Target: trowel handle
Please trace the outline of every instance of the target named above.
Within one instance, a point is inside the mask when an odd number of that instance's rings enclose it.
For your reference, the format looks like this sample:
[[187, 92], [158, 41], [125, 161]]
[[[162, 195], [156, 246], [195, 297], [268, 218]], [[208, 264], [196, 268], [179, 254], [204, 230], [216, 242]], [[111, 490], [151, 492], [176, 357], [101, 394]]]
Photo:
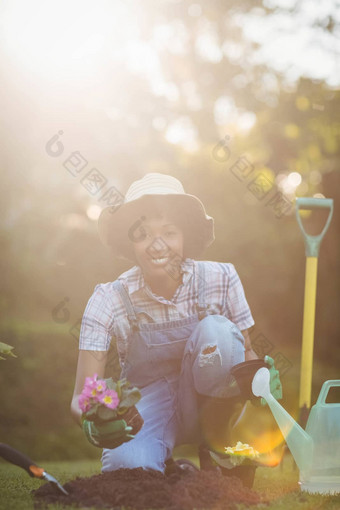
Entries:
[[330, 388], [333, 387], [340, 387], [340, 380], [328, 380], [324, 382], [317, 400], [316, 404], [326, 404], [326, 399]]
[[[333, 213], [333, 199], [320, 198], [300, 197], [296, 199], [296, 215], [297, 221], [304, 238], [306, 253], [306, 257], [318, 257], [319, 249], [322, 240], [329, 226]], [[325, 208], [329, 209], [329, 214], [325, 225], [322, 231], [319, 235], [311, 235], [306, 232], [302, 223], [301, 217], [299, 213], [299, 209], [305, 209], [310, 210], [315, 209], [319, 209], [321, 208]]]
[[[28, 474], [32, 477], [36, 476], [40, 478], [44, 470], [38, 467], [35, 462], [21, 452], [6, 444], [0, 442], [0, 456], [9, 462], [22, 468], [26, 470]], [[36, 475], [39, 474], [39, 476]]]

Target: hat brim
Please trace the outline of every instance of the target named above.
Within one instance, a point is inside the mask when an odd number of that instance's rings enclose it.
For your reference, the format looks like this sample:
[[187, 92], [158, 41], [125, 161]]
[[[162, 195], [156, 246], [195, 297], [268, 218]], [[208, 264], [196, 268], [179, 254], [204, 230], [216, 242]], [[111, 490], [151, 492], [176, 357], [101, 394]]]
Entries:
[[177, 217], [181, 217], [179, 226], [183, 230], [185, 237], [185, 257], [196, 258], [214, 241], [214, 223], [212, 218], [206, 214], [204, 207], [201, 201], [193, 195], [185, 194], [170, 194], [146, 195], [130, 202], [124, 203], [117, 207], [107, 207], [102, 210], [98, 220], [98, 228], [99, 236], [103, 244], [111, 249], [115, 256], [134, 261], [133, 239], [134, 233], [139, 227], [145, 217], [145, 211], [149, 210], [153, 200], [157, 199], [169, 209], [176, 212]]

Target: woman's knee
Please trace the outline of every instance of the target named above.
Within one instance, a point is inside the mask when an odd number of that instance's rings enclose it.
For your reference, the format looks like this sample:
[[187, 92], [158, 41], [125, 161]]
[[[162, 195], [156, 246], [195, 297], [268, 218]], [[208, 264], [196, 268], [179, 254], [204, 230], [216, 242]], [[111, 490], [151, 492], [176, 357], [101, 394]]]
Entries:
[[119, 451], [121, 447], [119, 447], [113, 450], [107, 449], [103, 449], [102, 462], [102, 472], [113, 471], [120, 469], [131, 469], [137, 467], [141, 467], [136, 465], [136, 459], [132, 455], [126, 454], [129, 452], [122, 453]]
[[147, 470], [151, 469], [163, 472], [164, 470], [166, 457], [165, 448], [160, 443], [156, 444], [149, 444], [133, 441], [126, 443], [114, 449], [103, 449], [102, 459], [102, 472], [112, 471], [120, 469], [127, 469], [142, 468]]
[[191, 336], [191, 343], [188, 347], [183, 363], [183, 374], [189, 373], [189, 380], [192, 380], [195, 389], [198, 393], [216, 396], [224, 392], [229, 383], [229, 376], [231, 368], [235, 365], [244, 361], [244, 338], [237, 326], [225, 317], [216, 315], [208, 316], [202, 320], [198, 328]]
[[244, 338], [238, 327], [226, 317], [219, 315], [208, 315], [199, 322], [192, 335], [189, 349], [192, 351], [200, 352], [203, 356], [214, 357], [214, 352], [219, 353], [220, 352], [228, 355], [228, 351], [231, 347], [232, 344], [237, 344], [237, 347], [242, 351], [244, 347]]
[[121, 455], [117, 450], [109, 450], [110, 453], [103, 454], [102, 459], [102, 472], [114, 471], [120, 469], [132, 469], [141, 467], [145, 467], [139, 464], [139, 460], [134, 456], [125, 454]]

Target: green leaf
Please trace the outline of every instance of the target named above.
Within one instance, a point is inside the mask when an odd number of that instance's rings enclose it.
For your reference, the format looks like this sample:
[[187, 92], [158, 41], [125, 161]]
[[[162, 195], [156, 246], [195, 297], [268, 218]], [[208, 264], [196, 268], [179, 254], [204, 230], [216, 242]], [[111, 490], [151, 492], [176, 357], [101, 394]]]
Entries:
[[[0, 342], [0, 353], [11, 357], [16, 357], [14, 358], [18, 357], [12, 352], [13, 346], [10, 345], [2, 342]], [[0, 356], [0, 359], [7, 359], [1, 356]]]
[[116, 389], [119, 400], [121, 400], [122, 396], [122, 381], [124, 380], [119, 380], [117, 381], [117, 385]]
[[104, 405], [100, 405], [98, 408], [96, 415], [97, 421], [109, 421], [114, 419], [117, 418], [117, 413], [115, 409], [111, 409], [107, 407]]
[[[129, 381], [125, 378], [120, 379], [116, 382], [110, 377], [105, 380], [107, 388], [116, 391], [120, 402], [116, 410], [110, 410], [111, 412], [114, 411], [115, 415], [124, 413], [129, 407], [133, 406], [140, 400], [141, 396], [140, 390], [136, 387], [133, 387]], [[106, 411], [100, 411], [100, 419], [108, 419], [101, 417], [108, 415]]]
[[117, 414], [120, 415], [122, 415], [130, 408], [121, 406], [116, 409], [117, 410]]
[[93, 405], [86, 413], [84, 413], [86, 417], [89, 421], [94, 421], [94, 419], [97, 413], [98, 408], [100, 404], [96, 403], [98, 404]]
[[134, 387], [129, 390], [123, 397], [119, 404], [119, 409], [123, 408], [124, 407], [129, 407], [133, 406], [140, 400], [141, 396], [140, 390], [138, 388]]
[[107, 388], [113, 390], [117, 392], [117, 383], [114, 381], [113, 380], [111, 376], [110, 378], [104, 379], [106, 383]]

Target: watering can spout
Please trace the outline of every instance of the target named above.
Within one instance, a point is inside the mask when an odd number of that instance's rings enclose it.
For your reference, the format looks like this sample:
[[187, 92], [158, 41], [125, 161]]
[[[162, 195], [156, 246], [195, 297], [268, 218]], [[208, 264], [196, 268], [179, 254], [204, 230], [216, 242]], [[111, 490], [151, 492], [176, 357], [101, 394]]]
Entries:
[[275, 399], [270, 392], [270, 374], [268, 368], [260, 368], [256, 373], [252, 382], [252, 390], [255, 396], [259, 396], [264, 397], [283, 435], [300, 471], [305, 471], [309, 469], [312, 462], [314, 442], [312, 438], [306, 432]]

